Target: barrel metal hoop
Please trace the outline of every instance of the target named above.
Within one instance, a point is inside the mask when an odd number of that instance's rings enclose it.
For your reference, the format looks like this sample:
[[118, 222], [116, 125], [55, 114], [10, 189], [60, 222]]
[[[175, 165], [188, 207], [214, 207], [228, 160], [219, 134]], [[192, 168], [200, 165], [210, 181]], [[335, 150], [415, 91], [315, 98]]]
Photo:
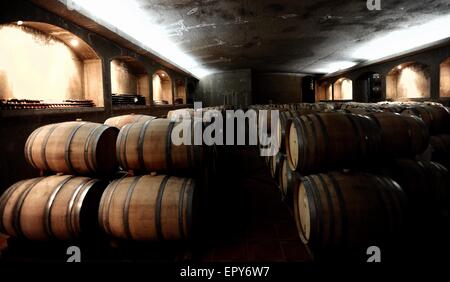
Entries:
[[112, 202], [115, 192], [117, 189], [119, 185], [124, 179], [123, 177], [122, 179], [116, 180], [114, 185], [113, 187], [107, 189], [111, 191], [106, 202], [107, 204], [106, 212], [103, 212], [103, 214], [106, 218], [103, 219], [104, 224], [104, 228], [105, 230], [108, 234], [112, 234], [110, 226], [110, 215], [109, 215], [112, 204]]
[[171, 151], [172, 147], [172, 141], [171, 137], [173, 129], [174, 129], [175, 124], [176, 123], [171, 121], [169, 124], [167, 133], [166, 146], [165, 150], [167, 151], [165, 152], [166, 158], [166, 169], [169, 175], [170, 174], [173, 172], [173, 163]]
[[123, 212], [124, 228], [127, 238], [132, 239], [133, 239], [130, 229], [129, 222], [129, 213], [131, 202], [131, 198], [132, 200], [133, 193], [139, 181], [144, 176], [138, 176], [137, 178], [136, 176], [128, 190], [124, 208]]
[[187, 212], [187, 220], [188, 234], [185, 234], [185, 236], [189, 239], [192, 233], [190, 229], [191, 228], [193, 227], [193, 217], [194, 201], [195, 185], [196, 187], [195, 180], [190, 179], [191, 185], [189, 185], [187, 189], [188, 197], [186, 208]]
[[348, 114], [344, 115], [348, 118], [352, 126], [353, 130], [357, 137], [358, 138], [356, 138], [359, 149], [359, 155], [357, 160], [358, 160], [365, 156], [363, 156], [364, 148], [363, 144], [363, 140], [360, 139], [363, 138], [365, 142], [365, 137], [361, 132], [355, 120], [356, 116], [357, 118], [358, 116], [350, 114]]
[[[111, 127], [109, 127], [105, 125], [101, 125], [95, 130], [100, 129], [100, 133], [98, 133], [91, 147], [91, 151], [93, 166], [94, 169], [90, 171], [93, 173], [95, 173], [97, 169], [99, 169], [97, 162], [96, 154], [97, 152], [98, 143], [103, 133], [110, 128]], [[86, 161], [88, 161], [87, 159]]]
[[319, 189], [317, 184], [313, 176], [309, 176], [311, 177], [308, 177], [308, 181], [313, 188], [309, 189], [309, 193], [308, 198], [312, 197], [316, 211], [316, 216], [315, 218], [317, 221], [315, 225], [315, 237], [318, 241], [319, 242], [323, 243], [324, 241], [324, 220], [322, 203]]
[[144, 159], [144, 146], [145, 136], [148, 128], [152, 120], [147, 120], [149, 121], [146, 121], [142, 128], [141, 128], [138, 141], [137, 152], [139, 160], [140, 168], [145, 170], [146, 166]]
[[2, 195], [0, 205], [0, 233], [6, 234], [6, 232], [3, 221], [4, 213], [5, 208], [8, 201], [11, 196], [18, 188], [22, 183], [23, 185], [23, 181], [17, 183], [12, 186]]
[[53, 206], [55, 200], [57, 196], [62, 189], [64, 185], [74, 178], [74, 176], [68, 176], [59, 183], [55, 189], [51, 194], [45, 206], [44, 213], [44, 218], [43, 216], [45, 231], [46, 233], [49, 238], [53, 238], [55, 237], [52, 229], [51, 222], [51, 213]]
[[329, 218], [329, 231], [330, 229], [329, 235], [330, 233], [329, 240], [330, 244], [334, 243], [336, 238], [335, 237], [335, 214], [333, 202], [333, 198], [332, 198], [330, 190], [326, 182], [323, 178], [323, 175], [319, 174], [317, 176], [318, 178], [322, 184], [322, 186], [327, 198], [329, 214], [331, 215]]
[[[304, 116], [311, 124], [310, 128], [311, 128], [313, 140], [311, 145], [314, 149], [313, 157], [311, 158], [305, 158], [307, 159], [316, 160], [318, 148], [318, 142], [317, 142], [319, 138], [317, 135], [317, 132], [313, 121], [311, 116], [307, 115], [305, 116]], [[305, 137], [307, 137], [306, 135]], [[315, 167], [314, 165], [313, 167]]]
[[33, 188], [40, 182], [45, 178], [43, 177], [35, 179], [24, 191], [23, 191], [15, 205], [13, 211], [14, 216], [13, 223], [14, 228], [16, 231], [18, 236], [21, 237], [25, 237], [22, 231], [20, 216], [21, 218], [22, 207], [27, 197]]
[[[309, 208], [310, 225], [313, 224], [315, 228], [310, 227], [310, 231], [309, 238], [306, 238], [305, 234], [305, 230], [304, 230], [301, 222], [300, 209], [301, 202], [299, 202], [298, 196], [296, 200], [298, 203], [298, 217], [299, 227], [301, 231], [301, 235], [309, 247], [310, 246], [315, 247], [318, 242], [317, 240], [318, 230], [317, 218], [321, 213], [320, 209], [318, 212], [317, 202], [315, 196], [313, 192], [316, 188], [311, 181], [310, 176], [302, 178], [303, 186], [305, 190], [306, 195], [308, 199], [308, 210]], [[313, 203], [309, 202], [311, 199]]]
[[324, 121], [321, 115], [316, 113], [312, 114], [317, 118], [322, 134], [324, 138], [325, 154], [324, 156], [329, 156], [330, 154], [330, 141], [327, 129]]
[[386, 186], [386, 182], [382, 181], [384, 180], [377, 176], [375, 176], [375, 180], [377, 181], [380, 186], [379, 189], [376, 189], [377, 195], [380, 200], [382, 203], [384, 208], [382, 212], [385, 216], [389, 222], [389, 228], [391, 232], [394, 230], [394, 226], [396, 225], [393, 221], [394, 218], [391, 209], [388, 207], [392, 207], [395, 201], [389, 193], [383, 188]]
[[[81, 227], [80, 222], [81, 208], [82, 210], [83, 201], [87, 194], [90, 190], [92, 186], [93, 185], [84, 185], [83, 189], [80, 190], [76, 198], [75, 199], [75, 203], [72, 208], [71, 215], [72, 213], [71, 222], [71, 223], [73, 230], [80, 230]], [[90, 184], [91, 183], [95, 183], [99, 181], [97, 180], [91, 180]], [[79, 228], [78, 229], [74, 228], [74, 224], [75, 225]]]
[[[122, 169], [126, 170], [130, 169], [129, 168], [127, 157], [127, 147], [128, 135], [131, 129], [134, 125], [135, 124], [130, 124], [126, 126], [121, 137], [122, 144], [120, 146], [121, 150], [117, 150], [117, 154], [119, 155], [119, 159], [121, 163], [122, 167]], [[123, 152], [122, 153], [122, 154], [119, 153]]]
[[164, 238], [162, 230], [162, 225], [161, 212], [163, 196], [165, 188], [167, 183], [170, 178], [170, 176], [165, 176], [160, 185], [159, 190], [157, 195], [155, 213], [155, 220], [157, 236], [157, 239], [161, 241], [165, 239]]
[[28, 139], [25, 146], [25, 152], [26, 158], [31, 165], [35, 168], [38, 168], [34, 161], [32, 151], [33, 145], [35, 141], [35, 140], [39, 134], [45, 127], [45, 126], [34, 131], [32, 134]]
[[343, 244], [344, 245], [346, 245], [348, 238], [348, 217], [347, 210], [342, 190], [338, 182], [332, 173], [329, 173], [325, 175], [327, 175], [331, 181], [335, 189], [336, 194], [338, 202], [339, 202], [341, 219], [341, 236]]
[[72, 132], [70, 134], [65, 147], [65, 161], [70, 173], [74, 174], [75, 172], [73, 167], [71, 163], [70, 154], [71, 153], [70, 151], [72, 142], [75, 135], [81, 127], [87, 124], [87, 123], [84, 122], [80, 124], [73, 128]]
[[44, 165], [44, 169], [46, 170], [50, 170], [46, 157], [46, 147], [50, 137], [59, 125], [60, 124], [54, 124], [46, 135], [42, 144], [41, 151], [41, 157]]
[[75, 231], [73, 227], [72, 216], [76, 198], [82, 189], [87, 185], [93, 181], [88, 181], [90, 182], [83, 182], [76, 188], [69, 201], [66, 212], [66, 222], [69, 234], [70, 234], [71, 238], [75, 238]]
[[91, 140], [94, 135], [96, 131], [99, 127], [96, 128], [92, 130], [91, 131], [86, 139], [85, 145], [84, 148], [84, 161], [89, 171], [94, 171], [94, 169], [89, 161], [89, 154], [88, 156], [89, 150], [89, 145], [91, 144]]
[[184, 225], [184, 218], [183, 213], [185, 193], [187, 185], [187, 184], [189, 180], [187, 177], [183, 182], [182, 187], [180, 191], [179, 200], [178, 221], [180, 234], [183, 239], [185, 238]]
[[407, 129], [408, 139], [408, 147], [410, 151], [408, 152], [414, 152], [412, 136], [412, 127], [411, 123], [406, 120], [406, 116], [404, 116], [400, 115], [400, 120], [401, 118], [403, 125], [404, 123]]

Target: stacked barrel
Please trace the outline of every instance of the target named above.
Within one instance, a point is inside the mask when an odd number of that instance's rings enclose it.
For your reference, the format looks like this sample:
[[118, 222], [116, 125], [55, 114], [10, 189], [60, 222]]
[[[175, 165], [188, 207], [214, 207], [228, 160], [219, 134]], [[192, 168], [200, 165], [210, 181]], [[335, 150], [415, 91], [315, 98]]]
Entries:
[[[194, 145], [192, 133], [189, 138], [190, 144], [173, 145], [172, 135], [181, 122], [177, 122], [170, 119], [148, 119], [147, 121], [130, 123], [121, 128], [117, 141], [117, 159], [121, 168], [126, 171], [130, 172], [133, 176], [115, 180], [107, 188], [100, 203], [99, 217], [101, 228], [107, 233], [118, 238], [136, 240], [177, 240], [190, 238], [192, 228], [196, 182], [193, 178], [196, 174], [196, 170], [201, 167], [202, 155], [202, 147]], [[186, 111], [189, 123], [192, 111]]]
[[0, 199], [0, 232], [11, 236], [15, 236], [33, 240], [45, 240], [52, 239], [67, 240], [77, 238], [83, 234], [90, 235], [95, 234], [98, 230], [98, 221], [96, 215], [99, 206], [100, 198], [107, 184], [104, 179], [117, 171], [117, 162], [114, 155], [116, 139], [119, 131], [115, 128], [100, 124], [87, 122], [67, 122], [49, 125], [36, 129], [29, 137], [25, 147], [25, 157], [31, 166], [43, 172], [42, 175], [55, 173], [56, 175], [21, 181], [9, 188]]
[[[446, 121], [450, 116], [446, 108], [436, 104], [382, 104], [343, 105], [333, 112], [323, 113], [319, 112], [305, 115], [291, 111], [287, 114], [280, 112], [280, 136], [285, 139], [278, 155], [270, 158], [269, 165], [272, 174], [278, 182], [287, 203], [293, 208], [300, 237], [313, 253], [319, 255], [328, 254], [336, 250], [364, 247], [389, 245], [401, 236], [405, 227], [412, 226], [408, 218], [420, 219], [427, 223], [432, 218], [448, 215], [450, 204], [449, 190], [450, 186], [448, 170], [441, 163], [423, 159], [423, 155], [430, 145], [430, 134], [442, 133], [444, 128], [449, 129]], [[420, 114], [424, 108], [433, 115], [429, 120], [419, 114], [413, 114], [412, 109], [417, 109]], [[358, 114], [350, 113], [355, 109]]]
[[29, 137], [25, 146], [25, 159], [35, 168], [41, 171], [41, 175], [56, 174], [51, 176], [21, 181], [9, 188], [0, 199], [0, 232], [15, 237], [19, 237], [31, 240], [68, 240], [100, 234], [107, 234], [115, 238], [131, 240], [177, 240], [191, 238], [194, 213], [196, 182], [193, 178], [202, 161], [202, 147], [191, 145], [173, 145], [171, 136], [178, 123], [174, 121], [139, 115], [129, 115], [109, 119], [103, 124], [84, 122], [69, 122], [44, 126], [34, 131]]

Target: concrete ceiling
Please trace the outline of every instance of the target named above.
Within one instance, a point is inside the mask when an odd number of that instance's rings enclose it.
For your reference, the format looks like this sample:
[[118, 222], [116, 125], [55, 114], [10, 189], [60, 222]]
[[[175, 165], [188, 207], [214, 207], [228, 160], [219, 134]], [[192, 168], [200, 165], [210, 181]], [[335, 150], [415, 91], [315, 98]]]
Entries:
[[[62, 3], [77, 2], [91, 8], [85, 15], [114, 32], [126, 35], [145, 46], [161, 57], [170, 60], [185, 70], [192, 71], [197, 68], [215, 71], [252, 68], [254, 71], [267, 72], [314, 73], [328, 73], [372, 60], [377, 56], [370, 56], [380, 50], [393, 51], [388, 56], [423, 45], [420, 40], [428, 43], [450, 37], [450, 0], [381, 0], [382, 11], [368, 11], [366, 0], [116, 0], [56, 0]], [[416, 29], [416, 33], [409, 33], [385, 37], [394, 31], [412, 29], [422, 25], [428, 25], [427, 29]], [[166, 43], [159, 46], [159, 50], [152, 48], [151, 44], [160, 41]], [[171, 49], [167, 43], [176, 45], [176, 52], [163, 52], [167, 49]], [[156, 26], [158, 31], [156, 37], [152, 32]], [[355, 50], [366, 49], [355, 56]], [[384, 41], [375, 41], [384, 37]], [[382, 59], [385, 55], [376, 57]], [[187, 62], [181, 62], [187, 57]], [[176, 56], [169, 55], [177, 52]]]
[[368, 11], [365, 0], [214, 0], [136, 0], [154, 24], [163, 27], [170, 39], [186, 53], [192, 56], [206, 68], [220, 70], [250, 68], [256, 71], [317, 73], [322, 65], [335, 61], [355, 60], [347, 55], [349, 49], [393, 30], [427, 22], [444, 15], [450, 15], [450, 0], [423, 0], [419, 1], [403, 0], [381, 0], [382, 11]]

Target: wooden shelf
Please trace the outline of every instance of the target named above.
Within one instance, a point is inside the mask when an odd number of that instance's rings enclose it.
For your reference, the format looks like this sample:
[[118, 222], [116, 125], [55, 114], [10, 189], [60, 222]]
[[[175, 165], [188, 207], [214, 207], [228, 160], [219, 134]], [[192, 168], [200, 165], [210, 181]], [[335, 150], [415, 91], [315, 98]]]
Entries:
[[42, 109], [35, 109], [13, 110], [0, 110], [0, 117], [5, 118], [16, 117], [39, 116], [54, 115], [71, 114], [94, 113], [100, 113], [105, 111], [105, 108], [101, 107], [95, 107], [91, 108], [64, 108]]

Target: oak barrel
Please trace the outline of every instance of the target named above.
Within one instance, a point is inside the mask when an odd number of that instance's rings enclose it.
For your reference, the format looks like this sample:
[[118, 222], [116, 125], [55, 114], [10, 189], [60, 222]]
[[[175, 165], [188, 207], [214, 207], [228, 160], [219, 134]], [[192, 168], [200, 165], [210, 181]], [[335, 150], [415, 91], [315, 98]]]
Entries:
[[191, 234], [192, 228], [195, 182], [191, 179], [166, 176], [146, 176], [124, 178], [113, 182], [109, 185], [102, 197], [99, 212], [99, 220], [101, 228], [108, 234], [116, 238], [141, 241], [172, 240], [188, 239]]
[[326, 173], [304, 177], [300, 185], [295, 189], [294, 202], [294, 211], [298, 230], [302, 241], [314, 251], [318, 251], [328, 249], [364, 246], [379, 246], [394, 238], [402, 229], [404, 224], [406, 197], [401, 188], [392, 179], [361, 173], [354, 173], [346, 174], [339, 172]]
[[405, 157], [413, 157], [424, 152], [427, 148], [429, 144], [429, 134], [424, 122], [415, 116], [409, 115], [402, 115], [395, 113], [384, 112], [382, 113], [373, 113], [368, 116], [374, 120], [379, 127], [381, 134], [381, 145], [383, 156], [388, 158]]
[[337, 113], [320, 113], [297, 117], [288, 121], [286, 135], [286, 151], [288, 162], [292, 170], [297, 171], [305, 175], [335, 167], [341, 167], [374, 157], [378, 152], [381, 138], [380, 133], [375, 123], [370, 119], [366, 117], [351, 114]]
[[140, 122], [147, 122], [145, 121], [156, 119], [156, 117], [149, 116], [145, 115], [138, 115], [132, 114], [130, 115], [126, 115], [114, 117], [107, 119], [104, 124], [109, 126], [118, 128], [119, 130], [128, 124]]
[[422, 105], [418, 106], [414, 106], [406, 109], [401, 113], [403, 114], [410, 115], [414, 115], [422, 119], [429, 129], [430, 134], [433, 135], [445, 133], [450, 133], [450, 113], [448, 109], [442, 106], [434, 105]]
[[382, 174], [389, 177], [395, 181], [401, 186], [408, 198], [408, 201], [412, 211], [421, 216], [427, 216], [431, 214], [437, 214], [442, 211], [450, 210], [450, 177], [447, 169], [439, 163], [429, 162], [424, 162], [407, 159], [398, 159], [387, 163], [383, 163], [381, 170]]
[[84, 177], [64, 176], [51, 176], [46, 178], [37, 178], [18, 182], [7, 190], [0, 199], [0, 232], [11, 236], [22, 237], [32, 240], [47, 240], [51, 239], [66, 240], [77, 238], [83, 234], [92, 235], [99, 231], [96, 217], [102, 193], [106, 186], [103, 182]]
[[29, 137], [25, 146], [25, 158], [34, 168], [45, 171], [52, 171], [58, 173], [87, 175], [85, 174], [110, 174], [115, 172], [117, 168], [117, 162], [115, 156], [115, 147], [116, 141], [119, 131], [117, 128], [111, 127], [101, 124], [86, 122], [67, 122], [63, 123], [53, 124], [36, 129]]
[[130, 171], [142, 171], [168, 173], [175, 175], [183, 175], [192, 174], [200, 165], [202, 154], [202, 146], [198, 146], [194, 145], [194, 137], [191, 133], [190, 145], [174, 145], [171, 138], [173, 130], [180, 124], [166, 119], [157, 119], [147, 121], [144, 123], [137, 123], [126, 125], [120, 132], [117, 141], [117, 158], [121, 167], [125, 170]]

